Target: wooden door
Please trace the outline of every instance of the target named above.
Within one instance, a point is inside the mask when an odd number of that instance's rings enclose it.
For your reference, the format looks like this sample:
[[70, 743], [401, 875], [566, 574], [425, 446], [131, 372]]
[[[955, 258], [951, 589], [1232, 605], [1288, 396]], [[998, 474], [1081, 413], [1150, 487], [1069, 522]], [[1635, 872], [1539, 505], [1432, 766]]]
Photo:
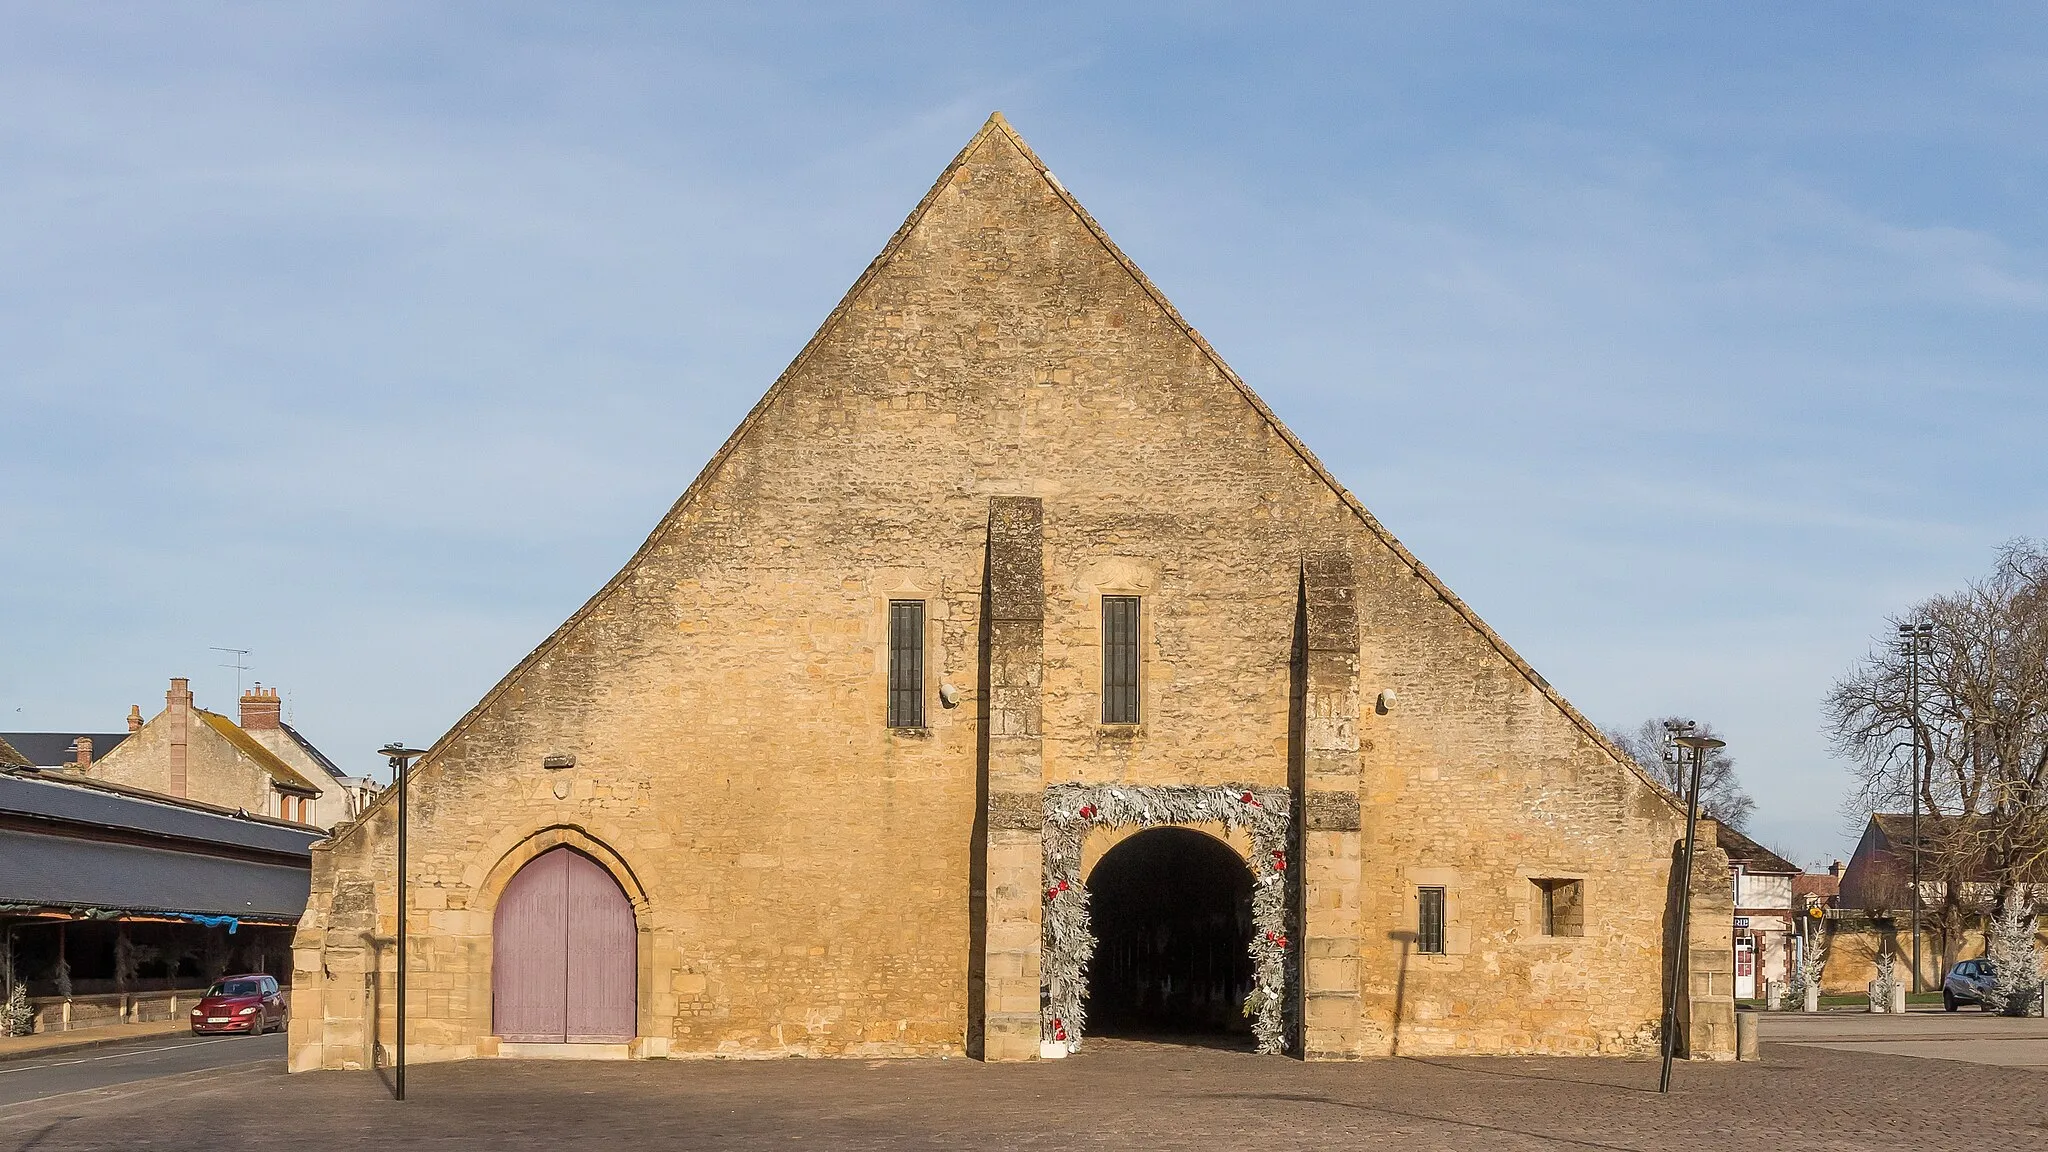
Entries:
[[621, 1042], [633, 1039], [637, 1029], [637, 943], [634, 916], [628, 899], [608, 872], [587, 856], [568, 852], [566, 1039], [570, 1042]]
[[631, 903], [610, 875], [591, 858], [566, 847], [549, 850], [526, 864], [507, 886], [493, 918], [493, 1032], [503, 1040], [517, 1042], [625, 1042], [637, 1032], [637, 935]]

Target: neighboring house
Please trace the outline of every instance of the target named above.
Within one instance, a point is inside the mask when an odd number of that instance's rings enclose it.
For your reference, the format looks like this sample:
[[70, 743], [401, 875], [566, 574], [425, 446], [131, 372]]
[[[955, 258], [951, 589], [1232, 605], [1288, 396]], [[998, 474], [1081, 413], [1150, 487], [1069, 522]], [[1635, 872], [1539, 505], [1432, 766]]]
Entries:
[[[411, 1059], [505, 1056], [1065, 1056], [1084, 1033], [1248, 1030], [1247, 1044], [1317, 1060], [1393, 1055], [1656, 1052], [1670, 949], [1689, 948], [1690, 979], [1677, 1038], [1693, 1057], [1734, 1055], [1728, 864], [1708, 831], [1691, 877], [1692, 922], [1666, 936], [1685, 811], [1368, 514], [1156, 291], [999, 117], [972, 141], [625, 567], [483, 698], [411, 770], [407, 882], [417, 917]], [[363, 1066], [366, 1037], [391, 1037], [390, 1002], [374, 1002], [396, 906], [396, 797], [389, 791], [317, 849], [316, 883], [298, 939], [291, 1068]]]
[[[1855, 989], [1875, 971], [1876, 957], [1888, 952], [1897, 957], [1910, 957], [1912, 945], [1915, 838], [1911, 814], [1873, 813], [1840, 879], [1839, 897], [1832, 915], [1835, 945], [1829, 960], [1830, 983]], [[1939, 829], [1956, 827], [1957, 816], [1938, 820], [1922, 816], [1919, 843], [1921, 927], [1921, 987], [1938, 988], [1949, 963], [1983, 953], [1988, 919], [1999, 890], [1999, 878], [1980, 854], [1964, 860], [1955, 876], [1961, 922], [1943, 916], [1953, 867], [1939, 840]], [[1909, 964], [1898, 965], [1902, 979], [1909, 977]], [[2040, 926], [2048, 935], [2048, 921]]]
[[1737, 999], [1755, 999], [1764, 994], [1767, 979], [1788, 983], [1794, 958], [1795, 907], [1794, 884], [1802, 869], [1723, 823], [1717, 826], [1717, 844], [1729, 856], [1734, 896], [1735, 995]]
[[[1909, 814], [1872, 814], [1842, 877], [1840, 905], [1880, 915], [1911, 910], [1915, 848], [1913, 817]], [[1921, 843], [1919, 855], [1922, 909], [1937, 908], [1943, 901], [1948, 888], [1938, 836], [1943, 825], [1953, 826], [1954, 817], [1942, 822], [1923, 816], [1920, 825]], [[1996, 880], [1979, 860], [1964, 869], [1959, 895], [1966, 906], [1987, 907], [1996, 896]]]
[[318, 804], [320, 818], [314, 822], [329, 826], [357, 816], [380, 788], [372, 778], [347, 776], [333, 761], [282, 718], [282, 701], [276, 688], [266, 689], [259, 682], [239, 699], [239, 728], [295, 769], [303, 776], [322, 785], [322, 794]]
[[[0, 734], [0, 768], [29, 767], [40, 769], [77, 769], [89, 766], [96, 758], [104, 756], [126, 739], [130, 733], [10, 732]], [[140, 725], [139, 715], [130, 721], [135, 727]]]
[[261, 690], [244, 697], [245, 716], [256, 723], [253, 732], [222, 715], [197, 707], [186, 678], [171, 679], [164, 711], [143, 722], [138, 708], [131, 709], [131, 734], [111, 752], [76, 772], [89, 778], [301, 824], [327, 828], [351, 817], [351, 790], [323, 756], [280, 724], [276, 693]]
[[310, 846], [324, 834], [319, 830], [84, 778], [17, 766], [0, 774], [0, 997], [23, 983], [36, 1006], [40, 1031], [136, 1019], [176, 1018], [179, 1002], [228, 970], [262, 970], [290, 982], [289, 945], [309, 888]]

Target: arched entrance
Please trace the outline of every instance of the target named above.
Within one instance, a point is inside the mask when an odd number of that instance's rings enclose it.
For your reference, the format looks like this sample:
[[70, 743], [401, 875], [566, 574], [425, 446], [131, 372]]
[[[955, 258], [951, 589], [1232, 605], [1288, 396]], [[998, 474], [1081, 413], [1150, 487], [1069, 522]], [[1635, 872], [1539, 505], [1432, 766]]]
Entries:
[[1248, 948], [1252, 926], [1252, 874], [1235, 852], [1213, 837], [1183, 828], [1157, 827], [1133, 835], [1107, 852], [1088, 879], [1091, 926], [1098, 942], [1088, 971], [1088, 1031], [1097, 1035], [1251, 1034], [1242, 1006], [1253, 984], [1253, 963]]
[[632, 905], [613, 877], [593, 859], [568, 847], [554, 847], [531, 860], [506, 884], [493, 917], [493, 1033], [512, 1042], [615, 1043], [633, 1040], [637, 1024], [637, 936]]

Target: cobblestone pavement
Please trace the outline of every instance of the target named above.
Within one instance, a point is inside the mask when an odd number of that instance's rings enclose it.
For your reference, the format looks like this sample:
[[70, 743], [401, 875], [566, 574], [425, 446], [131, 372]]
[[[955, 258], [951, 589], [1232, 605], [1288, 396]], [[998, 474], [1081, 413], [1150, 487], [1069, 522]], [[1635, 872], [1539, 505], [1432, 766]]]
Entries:
[[1768, 1043], [1761, 1064], [1678, 1065], [1671, 1097], [1657, 1096], [1655, 1062], [1593, 1059], [1408, 1059], [1316, 1066], [1241, 1053], [1137, 1043], [1100, 1042], [1068, 1061], [1002, 1068], [962, 1060], [573, 1063], [486, 1061], [412, 1068], [408, 1103], [393, 1103], [376, 1077], [356, 1072], [286, 1076], [272, 1068], [195, 1074], [0, 1109], [0, 1149], [321, 1149], [492, 1148], [949, 1148], [1456, 1149], [1605, 1149], [1828, 1150], [1910, 1146], [1917, 1151], [2048, 1147], [2048, 1096], [2040, 1072]]

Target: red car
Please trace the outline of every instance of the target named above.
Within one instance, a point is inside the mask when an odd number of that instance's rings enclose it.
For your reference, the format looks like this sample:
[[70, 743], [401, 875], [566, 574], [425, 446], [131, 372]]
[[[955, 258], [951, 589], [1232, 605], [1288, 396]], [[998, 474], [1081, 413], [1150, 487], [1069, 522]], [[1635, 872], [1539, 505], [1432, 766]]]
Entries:
[[194, 1034], [245, 1032], [251, 1035], [261, 1035], [269, 1029], [284, 1027], [287, 1017], [287, 1009], [274, 977], [258, 974], [225, 977], [209, 988], [190, 1015], [190, 1027]]

